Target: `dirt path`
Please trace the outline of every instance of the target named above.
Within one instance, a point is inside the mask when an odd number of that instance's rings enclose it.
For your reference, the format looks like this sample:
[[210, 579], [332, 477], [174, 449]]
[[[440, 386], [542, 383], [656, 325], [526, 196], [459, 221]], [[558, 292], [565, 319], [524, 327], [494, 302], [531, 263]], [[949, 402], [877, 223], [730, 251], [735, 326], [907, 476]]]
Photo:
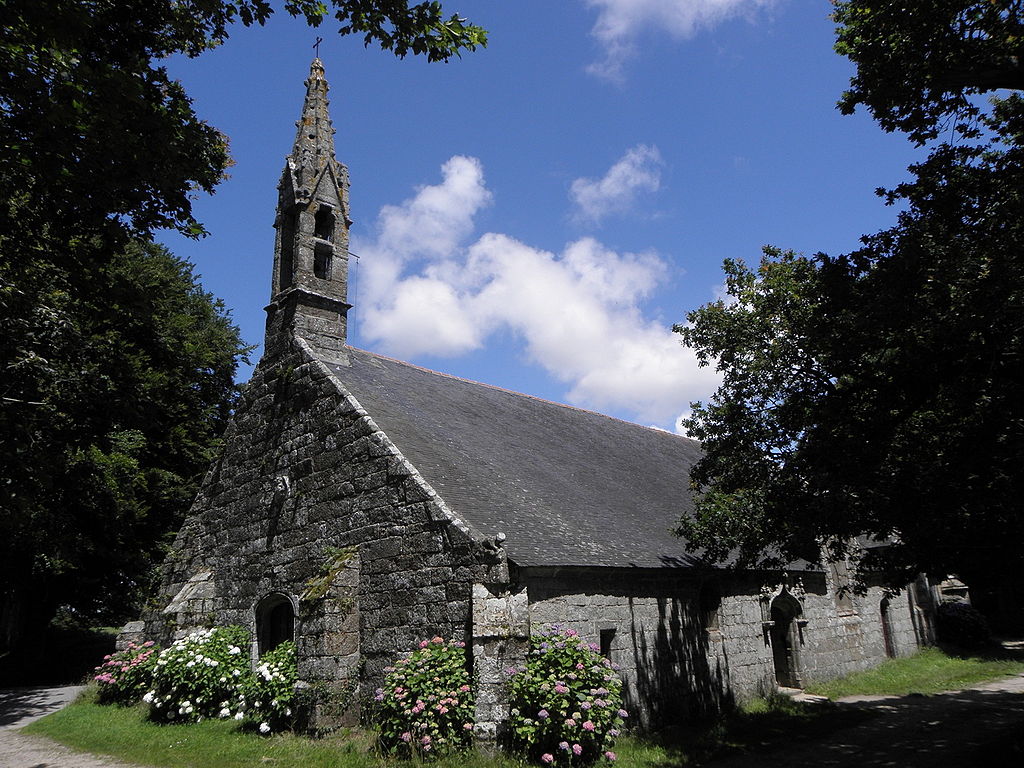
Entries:
[[0, 690], [0, 768], [139, 768], [132, 765], [107, 758], [76, 752], [51, 740], [22, 733], [17, 730], [44, 715], [62, 708], [72, 701], [82, 689], [82, 685], [57, 687], [30, 687]]
[[832, 768], [953, 768], [995, 768], [1024, 765], [1024, 674], [936, 696], [872, 697], [846, 697], [833, 705], [863, 716], [850, 718], [858, 723], [812, 739], [795, 730], [787, 743], [770, 745], [753, 753], [723, 757], [708, 763], [715, 768], [803, 768], [825, 766]]

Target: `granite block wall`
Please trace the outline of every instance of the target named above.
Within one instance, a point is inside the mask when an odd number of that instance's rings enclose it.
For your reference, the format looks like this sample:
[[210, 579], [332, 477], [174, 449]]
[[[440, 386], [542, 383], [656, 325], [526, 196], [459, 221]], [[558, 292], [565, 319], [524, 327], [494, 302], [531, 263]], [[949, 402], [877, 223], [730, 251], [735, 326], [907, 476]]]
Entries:
[[[763, 574], [725, 574], [711, 581], [707, 576], [648, 570], [567, 569], [524, 569], [519, 575], [528, 590], [531, 625], [561, 624], [577, 630], [587, 641], [606, 646], [611, 659], [620, 666], [626, 686], [627, 702], [641, 727], [654, 728], [713, 711], [736, 700], [762, 695], [777, 688], [770, 622], [772, 602], [783, 593], [799, 603], [799, 614], [793, 621], [795, 670], [800, 684], [831, 678], [874, 666], [887, 658], [887, 652], [902, 656], [915, 652], [919, 643], [906, 590], [892, 597], [874, 585], [863, 595], [839, 596], [822, 573], [809, 572], [774, 583], [780, 577]], [[701, 590], [710, 582], [717, 593], [711, 613]], [[887, 600], [889, 646], [884, 640], [881, 601]]]
[[253, 632], [255, 654], [258, 635], [257, 606], [270, 594], [282, 595], [293, 605], [301, 685], [334, 699], [316, 710], [315, 717], [324, 721], [330, 708], [338, 722], [352, 722], [358, 715], [358, 705], [381, 681], [384, 667], [423, 638], [438, 635], [470, 642], [472, 582], [504, 573], [502, 561], [459, 527], [435, 494], [326, 368], [297, 340], [288, 353], [263, 359], [255, 371], [227, 433], [223, 453], [205, 478], [201, 491], [165, 565], [159, 605], [144, 616], [146, 635], [165, 643], [199, 625], [240, 624]]
[[528, 590], [530, 620], [533, 627], [558, 624], [575, 629], [585, 639], [607, 649], [610, 659], [621, 669], [627, 706], [637, 726], [653, 729], [719, 708], [729, 697], [728, 666], [710, 651], [711, 641], [699, 615], [699, 581], [681, 572], [645, 570], [564, 568], [560, 569], [522, 569], [519, 577]]

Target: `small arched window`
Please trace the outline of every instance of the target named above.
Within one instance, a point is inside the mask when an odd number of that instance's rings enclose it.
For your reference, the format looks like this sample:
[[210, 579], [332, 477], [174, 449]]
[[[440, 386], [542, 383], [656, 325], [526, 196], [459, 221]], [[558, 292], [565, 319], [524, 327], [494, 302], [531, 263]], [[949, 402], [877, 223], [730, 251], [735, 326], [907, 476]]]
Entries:
[[260, 601], [256, 608], [256, 623], [258, 650], [260, 656], [276, 648], [284, 642], [294, 640], [294, 630], [295, 614], [292, 603], [288, 597], [278, 592], [267, 596]]
[[335, 221], [333, 210], [326, 206], [321, 206], [315, 215], [314, 226], [314, 233], [315, 237], [329, 242], [333, 241]]

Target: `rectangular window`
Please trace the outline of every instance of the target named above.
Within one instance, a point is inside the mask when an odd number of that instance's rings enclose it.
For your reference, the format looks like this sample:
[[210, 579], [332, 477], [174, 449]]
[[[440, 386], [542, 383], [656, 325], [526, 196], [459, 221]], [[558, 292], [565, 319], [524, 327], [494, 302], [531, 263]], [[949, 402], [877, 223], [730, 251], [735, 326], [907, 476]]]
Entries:
[[330, 278], [332, 249], [328, 246], [317, 245], [314, 252], [314, 266], [313, 271], [316, 278], [325, 280]]
[[599, 637], [600, 654], [606, 658], [612, 661], [612, 646], [616, 631], [613, 627], [608, 629], [601, 629]]

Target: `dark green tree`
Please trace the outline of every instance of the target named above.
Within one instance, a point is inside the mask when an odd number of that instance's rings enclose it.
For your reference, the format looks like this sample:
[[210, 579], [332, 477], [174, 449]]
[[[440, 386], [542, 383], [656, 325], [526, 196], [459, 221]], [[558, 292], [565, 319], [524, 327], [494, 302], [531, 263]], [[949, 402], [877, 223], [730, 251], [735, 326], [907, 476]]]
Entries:
[[776, 565], [815, 553], [819, 541], [845, 542], [865, 535], [889, 545], [873, 552], [899, 585], [915, 572], [958, 573], [981, 586], [1024, 567], [1024, 555], [1015, 543], [1024, 528], [1019, 499], [1024, 491], [1024, 406], [1019, 395], [1024, 373], [1024, 261], [1016, 245], [1024, 235], [1024, 174], [1018, 149], [984, 158], [980, 148], [947, 148], [916, 169], [915, 180], [893, 193], [909, 204], [895, 227], [864, 239], [864, 247], [846, 256], [806, 258], [769, 249], [757, 271], [735, 262], [726, 263], [729, 300], [694, 310], [680, 331], [702, 361], [719, 366], [724, 381], [710, 402], [696, 407], [687, 427], [706, 449], [691, 478], [704, 492], [697, 517], [682, 526], [689, 540], [716, 558], [736, 553], [741, 563]]
[[[0, 624], [4, 649], [14, 648], [24, 634], [38, 631], [62, 604], [87, 617], [118, 621], [136, 605], [150, 570], [194, 495], [198, 477], [209, 463], [234, 401], [236, 364], [248, 352], [223, 305], [200, 287], [191, 267], [158, 245], [136, 242], [98, 266], [72, 274], [42, 257], [19, 269], [17, 285], [0, 269], [0, 350], [9, 364], [0, 385], [0, 433], [4, 437], [0, 451]], [[69, 245], [89, 261], [91, 243]]]
[[975, 97], [1001, 89], [1016, 90], [1024, 89], [1024, 4], [1019, 0], [917, 0], [905, 3], [892, 0], [837, 0], [833, 16], [837, 24], [837, 52], [848, 57], [858, 68], [839, 104], [842, 113], [851, 114], [858, 105], [864, 105], [886, 131], [904, 131], [914, 141], [920, 143], [936, 138], [945, 130], [956, 130], [968, 134], [975, 133], [984, 102]]
[[[233, 372], [244, 347], [219, 304], [199, 288], [187, 266], [145, 242], [158, 228], [172, 228], [195, 237], [204, 233], [192, 214], [192, 196], [213, 190], [230, 162], [226, 138], [196, 115], [187, 94], [159, 63], [170, 54], [196, 56], [225, 42], [233, 25], [263, 24], [276, 8], [264, 0], [56, 0], [46, 3], [0, 0], [0, 659], [45, 624], [58, 604], [107, 621], [122, 618], [168, 532], [175, 529], [213, 450], [234, 397]], [[401, 57], [413, 53], [440, 62], [487, 43], [485, 31], [454, 14], [446, 17], [439, 2], [398, 0], [286, 0], [276, 7], [314, 27], [333, 20], [340, 35], [354, 34]]]
[[[917, 572], [958, 573], [972, 584], [978, 597], [1020, 589], [1024, 555], [1016, 544], [1024, 530], [1020, 498], [1024, 488], [1024, 409], [1018, 396], [1024, 375], [1024, 253], [1024, 103], [1018, 94], [1003, 95], [986, 104], [971, 96], [1012, 81], [1013, 50], [1018, 48], [1018, 3], [922, 3], [932, 15], [889, 2], [853, 0], [837, 4], [839, 50], [853, 57], [859, 68], [842, 108], [866, 104], [885, 128], [905, 130], [918, 143], [937, 136], [946, 124], [962, 125], [951, 143], [933, 145], [927, 160], [911, 168], [911, 181], [881, 195], [904, 208], [893, 228], [862, 238], [863, 247], [845, 256], [805, 258], [769, 248], [757, 271], [737, 262], [726, 263], [730, 299], [697, 309], [678, 330], [704, 363], [718, 366], [724, 382], [708, 404], [696, 404], [687, 428], [704, 443], [705, 453], [691, 475], [701, 494], [696, 518], [682, 522], [680, 532], [712, 558], [736, 557], [738, 564], [775, 566], [829, 547], [838, 554], [852, 542], [872, 543], [862, 567], [886, 573], [896, 588]], [[998, 63], [1007, 71], [999, 81], [980, 76]], [[954, 46], [950, 30], [961, 31], [963, 46]]]

